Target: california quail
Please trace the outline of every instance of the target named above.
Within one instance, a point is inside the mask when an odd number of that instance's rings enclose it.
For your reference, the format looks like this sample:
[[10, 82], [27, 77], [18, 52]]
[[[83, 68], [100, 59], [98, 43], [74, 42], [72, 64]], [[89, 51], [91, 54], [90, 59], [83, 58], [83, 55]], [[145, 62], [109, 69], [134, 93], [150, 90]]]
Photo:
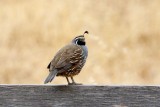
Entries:
[[[85, 40], [84, 34], [88, 34], [88, 31], [85, 31], [83, 35], [78, 36], [73, 39], [70, 44], [67, 45], [60, 49], [56, 54], [53, 59], [49, 64], [47, 67], [48, 68], [50, 73], [44, 82], [44, 84], [45, 84], [52, 81], [53, 80], [55, 76], [61, 76], [66, 77], [69, 86], [70, 85], [74, 85], [78, 84], [74, 81], [73, 76], [79, 74], [86, 61], [86, 59], [88, 55], [88, 51]], [[70, 77], [72, 81], [72, 83], [70, 82], [69, 81], [68, 77]]]

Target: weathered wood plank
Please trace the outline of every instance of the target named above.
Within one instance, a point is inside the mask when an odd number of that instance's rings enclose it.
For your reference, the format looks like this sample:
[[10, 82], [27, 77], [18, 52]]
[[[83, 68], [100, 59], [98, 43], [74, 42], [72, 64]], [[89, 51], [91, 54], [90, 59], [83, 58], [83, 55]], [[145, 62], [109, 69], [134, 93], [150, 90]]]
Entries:
[[61, 85], [63, 86], [39, 85], [0, 85], [0, 107], [51, 107], [55, 106], [76, 107], [76, 106], [83, 107], [90, 107], [88, 106], [97, 107], [148, 107], [160, 107], [160, 87], [156, 86], [82, 86], [69, 86]]

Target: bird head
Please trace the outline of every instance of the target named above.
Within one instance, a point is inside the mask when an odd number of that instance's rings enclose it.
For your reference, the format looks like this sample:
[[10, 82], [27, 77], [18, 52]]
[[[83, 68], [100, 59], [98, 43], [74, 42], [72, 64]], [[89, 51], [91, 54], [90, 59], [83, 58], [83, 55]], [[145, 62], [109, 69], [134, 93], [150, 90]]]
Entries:
[[90, 33], [87, 31], [86, 30], [83, 34], [83, 35], [80, 35], [76, 37], [72, 40], [72, 43], [79, 45], [85, 45], [86, 44], [84, 35]]

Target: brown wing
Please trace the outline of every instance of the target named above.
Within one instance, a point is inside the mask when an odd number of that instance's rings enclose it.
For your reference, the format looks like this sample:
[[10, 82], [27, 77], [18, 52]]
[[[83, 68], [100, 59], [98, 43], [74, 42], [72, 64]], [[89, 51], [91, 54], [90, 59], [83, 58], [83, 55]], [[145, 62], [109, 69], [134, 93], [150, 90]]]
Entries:
[[71, 65], [79, 61], [79, 58], [82, 58], [82, 52], [83, 52], [80, 46], [72, 44], [70, 44], [66, 46], [59, 50], [52, 61], [51, 60], [51, 64], [49, 64], [49, 68], [51, 72], [52, 71], [56, 68], [70, 67]]

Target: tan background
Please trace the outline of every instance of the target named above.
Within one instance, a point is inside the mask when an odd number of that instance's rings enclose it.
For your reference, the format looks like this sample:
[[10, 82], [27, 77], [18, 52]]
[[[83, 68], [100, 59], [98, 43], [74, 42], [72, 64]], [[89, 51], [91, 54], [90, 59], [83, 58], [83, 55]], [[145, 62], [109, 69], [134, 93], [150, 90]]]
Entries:
[[[86, 64], [81, 73], [75, 77], [75, 81], [87, 84], [100, 84], [115, 85], [124, 84], [135, 85], [144, 84], [151, 85], [160, 84], [160, 0], [0, 0], [0, 84], [42, 84], [48, 73], [46, 67], [58, 49], [70, 42], [74, 37], [81, 34], [86, 30], [90, 31], [90, 35], [86, 37], [87, 44], [89, 49], [89, 56]], [[66, 84], [65, 78], [56, 78], [51, 84]]]

